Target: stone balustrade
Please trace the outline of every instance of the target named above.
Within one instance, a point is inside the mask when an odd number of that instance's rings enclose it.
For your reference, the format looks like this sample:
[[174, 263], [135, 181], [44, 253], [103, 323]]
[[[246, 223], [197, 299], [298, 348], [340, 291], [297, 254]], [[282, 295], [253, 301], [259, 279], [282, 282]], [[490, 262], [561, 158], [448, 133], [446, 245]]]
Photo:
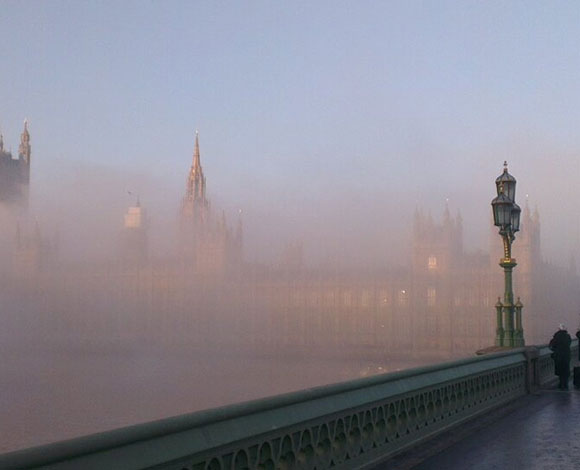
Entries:
[[[166, 419], [16, 452], [0, 456], [0, 469], [100, 470], [135, 469], [177, 470], [310, 469], [368, 467], [456, 425], [476, 417], [517, 398], [554, 379], [550, 350], [544, 346], [523, 348], [345, 382]], [[573, 340], [573, 358], [578, 356], [578, 342]]]

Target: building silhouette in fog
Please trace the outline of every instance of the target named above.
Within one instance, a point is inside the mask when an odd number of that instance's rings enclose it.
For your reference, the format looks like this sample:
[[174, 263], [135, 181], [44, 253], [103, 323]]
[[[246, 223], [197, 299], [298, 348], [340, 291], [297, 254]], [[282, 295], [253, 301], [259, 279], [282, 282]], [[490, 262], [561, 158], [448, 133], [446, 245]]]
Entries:
[[11, 209], [24, 209], [28, 206], [29, 185], [30, 177], [31, 155], [30, 134], [29, 134], [27, 121], [25, 121], [23, 131], [20, 138], [20, 142], [17, 157], [5, 149], [3, 135], [0, 134], [0, 203]]
[[179, 221], [180, 255], [185, 267], [203, 275], [222, 276], [232, 269], [238, 267], [241, 262], [242, 248], [242, 227], [240, 219], [235, 230], [229, 226], [223, 211], [219, 214], [215, 214], [206, 195], [206, 180], [201, 163], [199, 136], [196, 131], [195, 143], [192, 163], [187, 177], [185, 194], [182, 201]]
[[[441, 359], [470, 353], [493, 344], [495, 337], [495, 303], [503, 291], [503, 277], [498, 262], [502, 255], [501, 241], [494, 228], [490, 230], [489, 252], [469, 252], [464, 249], [462, 218], [445, 207], [439, 219], [418, 209], [414, 216], [407, 266], [370, 269], [323, 267], [312, 269], [303, 263], [303, 246], [298, 243], [288, 245], [272, 265], [251, 264], [243, 260], [243, 239], [241, 218], [234, 230], [223, 213], [213, 208], [207, 195], [207, 184], [201, 161], [199, 138], [196, 134], [192, 163], [186, 179], [185, 196], [176, 206], [178, 234], [175, 253], [152, 257], [148, 251], [148, 224], [145, 208], [138, 203], [130, 207], [125, 215], [120, 255], [106, 262], [42, 269], [21, 252], [19, 260], [23, 272], [37, 271], [22, 297], [34, 301], [30, 291], [43, 292], [42, 303], [21, 308], [40, 321], [31, 323], [42, 332], [43, 325], [59, 325], [77, 340], [157, 341], [203, 348], [248, 347], [279, 351], [314, 350], [321, 352], [377, 352], [381, 355]], [[558, 322], [576, 324], [579, 280], [575, 272], [545, 263], [541, 256], [539, 215], [526, 206], [513, 253], [519, 264], [514, 271], [514, 292], [522, 299], [525, 334], [528, 344], [543, 342]], [[41, 238], [20, 237], [20, 246], [38, 254], [30, 246], [41, 246]], [[16, 296], [24, 285], [16, 278], [0, 286]], [[22, 148], [30, 150], [27, 129]]]
[[37, 221], [31, 220], [28, 213], [31, 164], [31, 150], [30, 135], [26, 119], [20, 138], [17, 157], [5, 147], [4, 136], [0, 133], [0, 215], [2, 219], [0, 226], [0, 263], [4, 266], [10, 266], [10, 270], [14, 276], [20, 279], [25, 279], [37, 276], [56, 249], [56, 240], [49, 240], [42, 236], [41, 229]]
[[148, 257], [148, 221], [146, 211], [142, 208], [138, 197], [135, 205], [129, 207], [124, 217], [124, 229], [120, 256], [126, 262], [132, 264], [143, 265], [147, 263]]

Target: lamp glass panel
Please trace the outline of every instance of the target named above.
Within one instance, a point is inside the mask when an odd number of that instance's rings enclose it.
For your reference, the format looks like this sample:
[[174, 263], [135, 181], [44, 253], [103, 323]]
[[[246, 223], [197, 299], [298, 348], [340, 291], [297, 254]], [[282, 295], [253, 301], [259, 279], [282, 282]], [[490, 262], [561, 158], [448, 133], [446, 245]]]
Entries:
[[511, 213], [511, 224], [513, 232], [515, 232], [519, 231], [520, 224], [521, 208], [516, 204], [514, 204]]
[[492, 201], [492, 211], [494, 220], [494, 224], [495, 226], [499, 226], [500, 225], [499, 222], [498, 210], [495, 204]]
[[505, 194], [501, 194], [492, 201], [492, 205], [494, 217], [494, 224], [499, 227], [508, 227], [511, 223], [511, 213], [513, 204], [510, 202]]
[[511, 224], [511, 208], [509, 203], [503, 203], [499, 205], [501, 226], [507, 226]]
[[515, 198], [516, 182], [514, 181], [508, 181], [504, 182], [504, 192], [506, 195], [510, 200], [510, 201], [515, 202]]

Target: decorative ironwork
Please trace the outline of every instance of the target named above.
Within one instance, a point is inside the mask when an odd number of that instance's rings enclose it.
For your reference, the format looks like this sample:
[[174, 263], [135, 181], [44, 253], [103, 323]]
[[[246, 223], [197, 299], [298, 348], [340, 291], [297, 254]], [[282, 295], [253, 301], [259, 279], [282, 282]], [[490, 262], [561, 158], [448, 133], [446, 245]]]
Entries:
[[177, 463], [154, 468], [173, 470], [212, 470], [283, 469], [296, 468], [315, 469], [338, 467], [356, 467], [385, 457], [424, 437], [499, 404], [525, 394], [525, 364], [519, 364], [443, 385], [346, 413], [340, 416], [319, 421], [300, 428], [293, 428], [267, 436], [248, 444], [224, 449], [216, 456], [199, 459], [192, 456]]

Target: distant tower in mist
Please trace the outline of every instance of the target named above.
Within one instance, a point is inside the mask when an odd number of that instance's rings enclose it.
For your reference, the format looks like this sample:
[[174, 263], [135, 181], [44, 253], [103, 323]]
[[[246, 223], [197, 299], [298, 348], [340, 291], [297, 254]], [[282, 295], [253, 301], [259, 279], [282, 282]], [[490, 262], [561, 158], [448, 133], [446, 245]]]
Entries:
[[5, 150], [3, 137], [0, 133], [0, 205], [4, 205], [16, 209], [27, 209], [28, 203], [31, 156], [30, 134], [29, 134], [27, 121], [25, 121], [23, 131], [21, 135], [18, 153], [18, 157], [15, 159], [10, 151]]
[[188, 176], [186, 184], [186, 192], [182, 204], [182, 223], [189, 224], [197, 228], [206, 223], [209, 215], [209, 203], [206, 197], [206, 181], [201, 164], [199, 144], [199, 136], [196, 130], [195, 145], [192, 164]]
[[415, 210], [413, 230], [412, 265], [414, 276], [437, 276], [446, 275], [458, 266], [463, 256], [463, 227], [462, 216], [458, 213], [455, 218], [450, 215], [449, 209], [446, 204], [442, 223], [436, 223], [430, 214], [425, 215], [422, 211]]
[[180, 223], [180, 254], [186, 267], [193, 269], [200, 275], [222, 275], [231, 268], [240, 265], [242, 254], [242, 229], [241, 216], [236, 230], [232, 230], [227, 224], [225, 215], [222, 211], [221, 217], [216, 217], [212, 214], [211, 205], [206, 195], [206, 180], [201, 163], [198, 132], [196, 132], [195, 144], [192, 164], [187, 178], [185, 195], [182, 201]]
[[[541, 290], [542, 281], [541, 279], [542, 265], [540, 239], [540, 222], [538, 210], [530, 211], [527, 200], [522, 215], [520, 231], [518, 238], [514, 244], [512, 249], [514, 257], [517, 260], [518, 266], [514, 273], [514, 285], [516, 290], [515, 295], [522, 298], [520, 299], [529, 307], [527, 311], [531, 315], [538, 312], [538, 300], [544, 294]], [[537, 325], [533, 325], [529, 318], [524, 317], [524, 319], [530, 327], [525, 331], [535, 335], [537, 332]]]
[[[430, 318], [432, 323], [416, 322], [415, 326], [417, 330], [415, 334], [419, 337], [432, 338], [424, 340], [434, 348], [453, 349], [452, 336], [454, 317], [452, 313], [455, 299], [455, 291], [459, 290], [454, 284], [462, 267], [463, 255], [463, 224], [461, 214], [452, 217], [446, 203], [442, 222], [435, 222], [430, 213], [426, 215], [421, 211], [416, 210], [414, 218], [412, 245], [411, 300], [413, 310], [416, 314]], [[435, 338], [433, 334], [433, 328], [439, 331]], [[432, 318], [437, 318], [435, 327]]]
[[129, 207], [127, 212], [124, 217], [124, 226], [122, 256], [125, 261], [135, 265], [140, 265], [146, 263], [148, 256], [148, 222], [146, 212], [141, 206], [139, 199], [137, 199], [136, 204]]

